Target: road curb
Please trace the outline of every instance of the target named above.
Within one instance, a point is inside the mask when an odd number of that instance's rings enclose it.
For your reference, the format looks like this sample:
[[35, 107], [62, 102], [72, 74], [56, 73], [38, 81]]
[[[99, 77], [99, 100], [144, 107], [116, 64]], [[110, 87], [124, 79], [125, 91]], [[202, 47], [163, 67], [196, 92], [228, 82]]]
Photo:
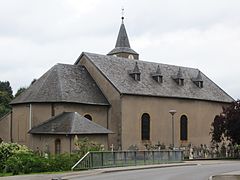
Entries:
[[166, 164], [168, 165], [160, 166], [161, 165], [157, 166], [153, 166], [147, 167], [149, 166], [143, 167], [145, 166], [138, 167], [140, 166], [136, 167], [136, 166], [124, 169], [108, 170], [101, 172], [104, 173], [110, 173], [115, 172], [128, 171], [137, 170], [150, 169], [163, 168], [174, 167], [189, 166], [194, 166], [199, 164], [176, 164], [172, 165], [170, 164]]
[[231, 174], [227, 175], [229, 174], [223, 174], [221, 175], [216, 175], [209, 177], [209, 180], [240, 180], [240, 174], [235, 174], [229, 175]]
[[[126, 171], [140, 170], [147, 169], [165, 168], [172, 167], [192, 166], [198, 165], [199, 164], [193, 163], [188, 163], [184, 164], [162, 164], [151, 166], [146, 165], [140, 166], [136, 166], [120, 167], [116, 167], [116, 169], [110, 169], [106, 168], [102, 169], [90, 170], [88, 174], [86, 170], [85, 173], [81, 174], [81, 172], [77, 173], [73, 175], [69, 175], [63, 176], [60, 178], [63, 180], [68, 180], [72, 178], [80, 177], [84, 177], [94, 175], [105, 173], [121, 172]], [[93, 172], [90, 172], [91, 171]]]

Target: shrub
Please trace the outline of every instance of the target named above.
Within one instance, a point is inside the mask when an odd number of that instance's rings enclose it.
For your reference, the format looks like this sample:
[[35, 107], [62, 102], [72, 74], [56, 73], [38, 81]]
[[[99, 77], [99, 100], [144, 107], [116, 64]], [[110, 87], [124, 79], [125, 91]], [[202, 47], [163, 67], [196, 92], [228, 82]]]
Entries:
[[[2, 172], [9, 173], [13, 173], [13, 175], [20, 174], [24, 174], [36, 172], [40, 172], [63, 171], [71, 170], [71, 167], [81, 158], [81, 154], [80, 153], [70, 154], [67, 153], [58, 155], [53, 155], [46, 158], [43, 157], [24, 146], [14, 143], [3, 143], [1, 144], [0, 145], [0, 171]], [[91, 142], [88, 142], [86, 146], [86, 150], [98, 150], [98, 145], [95, 144]], [[87, 146], [90, 145], [90, 147]]]
[[21, 153], [17, 153], [8, 158], [5, 165], [6, 165], [5, 171], [7, 172], [11, 172], [15, 175], [21, 173], [28, 174], [26, 173], [37, 172], [44, 172], [48, 170], [48, 166], [49, 166], [48, 160], [31, 152], [30, 153], [20, 152]]
[[71, 170], [71, 168], [80, 158], [81, 157], [77, 154], [70, 154], [67, 153], [58, 155], [52, 156], [50, 156], [48, 160], [49, 160], [49, 166], [50, 164], [48, 171], [64, 171]]
[[8, 161], [8, 157], [9, 158], [15, 154], [20, 153], [28, 153], [33, 152], [26, 147], [27, 146], [16, 144], [18, 143], [6, 143], [2, 142], [0, 145], [0, 172], [4, 172], [2, 171], [4, 170], [6, 165], [5, 166], [7, 159]]
[[74, 140], [74, 143], [77, 149], [77, 153], [81, 156], [85, 155], [88, 151], [100, 151], [104, 149], [104, 146], [98, 143], [91, 141], [86, 137], [84, 138], [78, 139], [77, 135]]

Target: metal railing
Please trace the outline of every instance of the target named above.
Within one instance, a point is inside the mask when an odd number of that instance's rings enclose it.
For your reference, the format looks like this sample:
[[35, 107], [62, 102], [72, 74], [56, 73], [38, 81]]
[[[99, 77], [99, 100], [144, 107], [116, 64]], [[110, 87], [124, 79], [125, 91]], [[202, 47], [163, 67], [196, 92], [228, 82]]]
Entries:
[[97, 152], [89, 152], [82, 157], [72, 168], [72, 170], [94, 169], [100, 168], [113, 167], [126, 166], [147, 165], [159, 164], [166, 163], [181, 162], [183, 159], [183, 155], [182, 151], [178, 150], [171, 151], [165, 150], [161, 150], [159, 151], [115, 151], [111, 152], [107, 151]]

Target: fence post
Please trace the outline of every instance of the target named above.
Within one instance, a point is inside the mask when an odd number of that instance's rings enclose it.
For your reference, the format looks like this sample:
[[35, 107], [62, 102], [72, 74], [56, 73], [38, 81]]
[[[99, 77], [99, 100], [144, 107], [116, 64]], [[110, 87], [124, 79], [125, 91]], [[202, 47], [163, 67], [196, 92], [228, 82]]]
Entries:
[[116, 152], [113, 152], [113, 163], [115, 167], [116, 165]]
[[124, 161], [126, 167], [127, 162], [126, 153], [124, 150]]
[[137, 160], [136, 151], [134, 151], [134, 155], [135, 165], [137, 165]]
[[144, 165], [146, 165], [146, 153], [145, 155], [146, 151], [144, 151]]
[[154, 161], [154, 153], [156, 152], [152, 151], [152, 154], [153, 164], [155, 164]]
[[168, 149], [168, 160], [167, 160], [169, 163], [170, 159], [170, 151]]
[[92, 169], [94, 165], [93, 164], [93, 153], [90, 152], [90, 159], [91, 161], [90, 166]]
[[103, 163], [104, 159], [103, 156], [103, 152], [101, 152], [101, 163], [103, 167], [104, 165], [104, 161]]

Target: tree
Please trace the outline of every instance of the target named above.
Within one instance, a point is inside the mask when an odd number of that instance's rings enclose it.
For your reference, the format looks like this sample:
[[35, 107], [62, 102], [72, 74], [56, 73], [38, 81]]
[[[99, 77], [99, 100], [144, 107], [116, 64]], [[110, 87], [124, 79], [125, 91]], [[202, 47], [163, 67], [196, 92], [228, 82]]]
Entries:
[[20, 87], [15, 95], [15, 98], [27, 89], [28, 88], [22, 87], [21, 88]]
[[10, 85], [10, 82], [9, 81], [5, 81], [5, 82], [0, 81], [0, 91], [3, 92], [7, 92], [8, 96], [11, 98], [13, 98], [13, 94], [12, 96], [13, 92], [12, 89]]
[[230, 141], [234, 144], [240, 144], [240, 100], [239, 100], [232, 102], [227, 108], [223, 108], [223, 112], [219, 115], [215, 116], [213, 123], [211, 124], [211, 128], [212, 142], [216, 142], [217, 143], [221, 142], [225, 139]]
[[220, 115], [216, 115], [213, 122], [212, 122], [211, 126], [212, 126], [211, 130], [212, 138], [212, 142], [219, 143], [224, 139], [223, 135], [224, 129], [224, 121]]
[[9, 104], [11, 101], [13, 97], [12, 93], [12, 89], [9, 82], [8, 81], [4, 82], [0, 81], [0, 118], [2, 117], [11, 110], [11, 108]]

